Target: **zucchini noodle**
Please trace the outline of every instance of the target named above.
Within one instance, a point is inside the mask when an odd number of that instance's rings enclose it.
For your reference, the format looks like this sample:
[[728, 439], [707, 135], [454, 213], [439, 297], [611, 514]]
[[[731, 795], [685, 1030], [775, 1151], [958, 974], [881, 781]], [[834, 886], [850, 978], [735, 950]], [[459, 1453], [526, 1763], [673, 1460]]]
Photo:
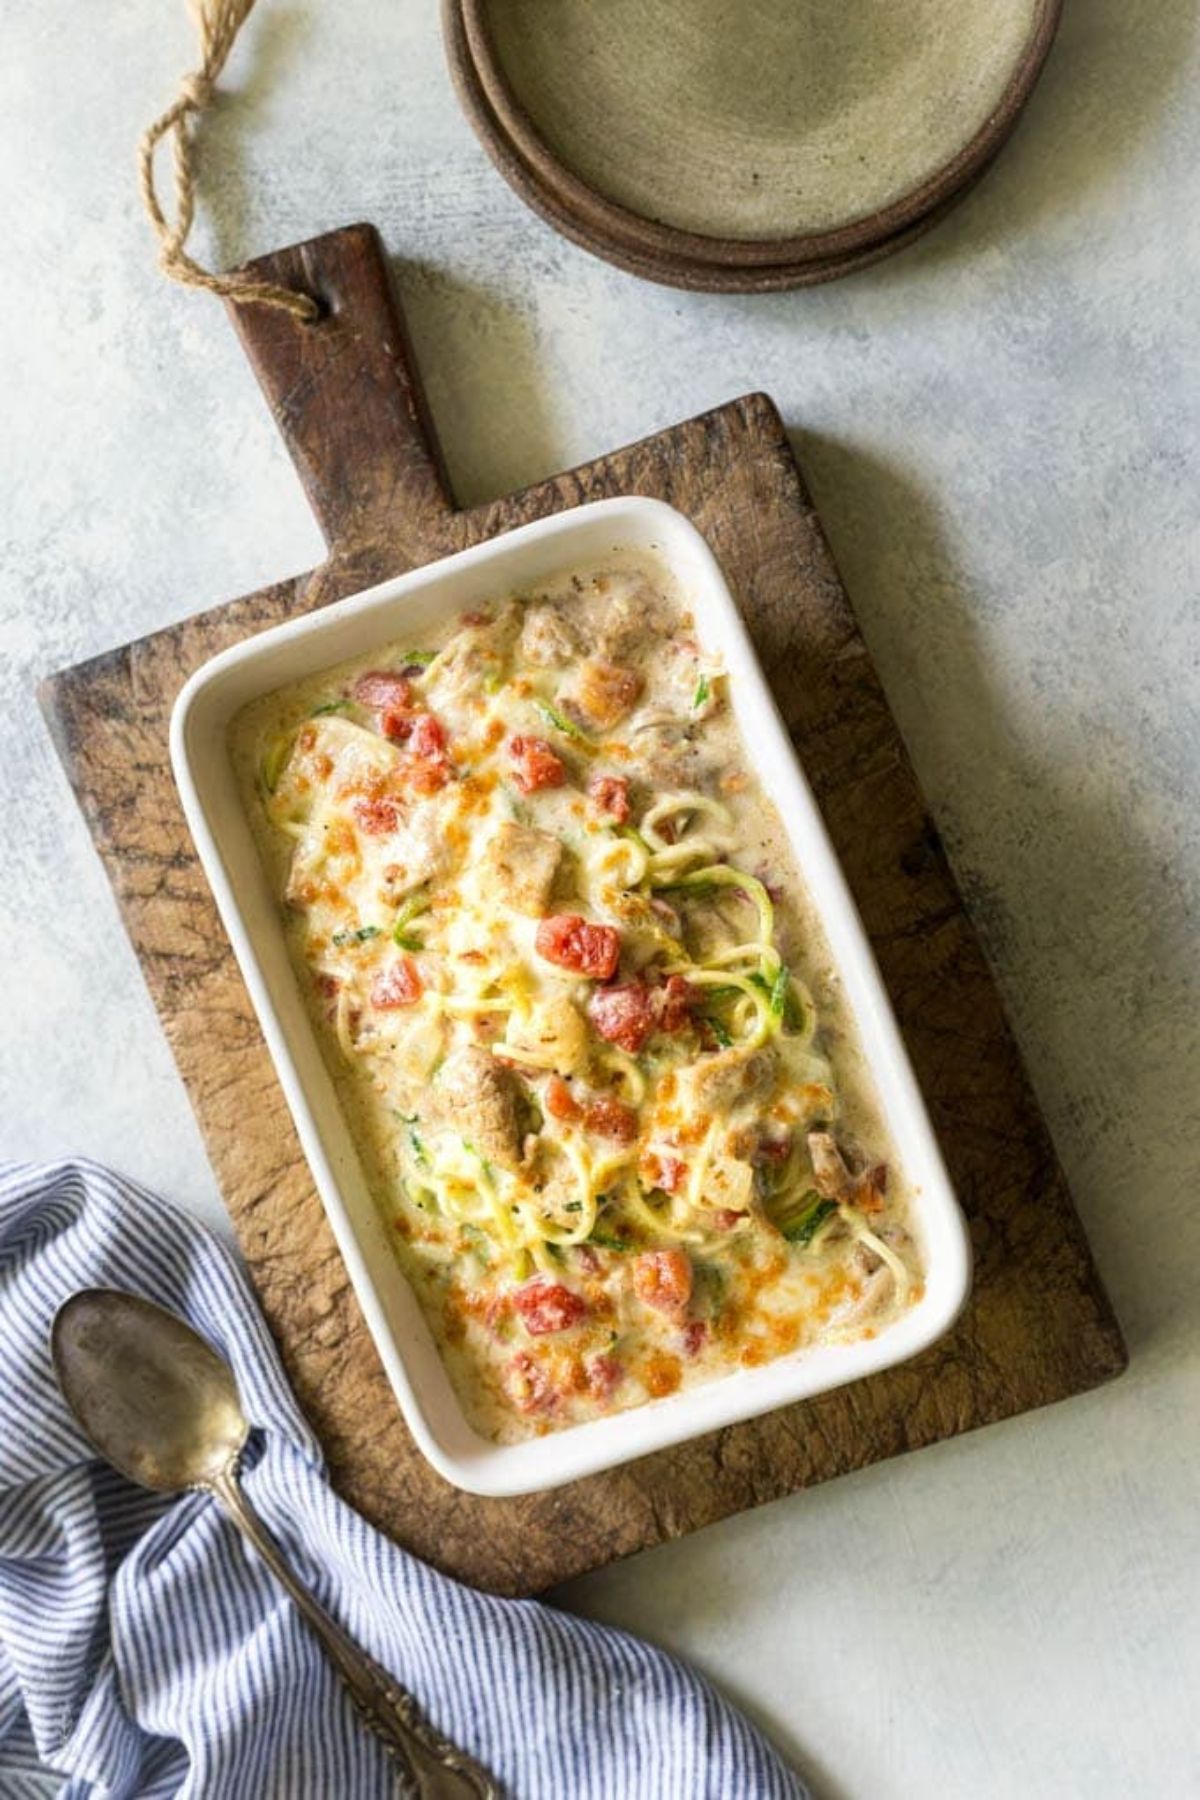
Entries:
[[709, 838], [685, 838], [678, 843], [653, 854], [649, 864], [651, 885], [657, 887], [673, 885], [688, 871], [688, 865], [697, 862], [705, 864], [720, 854], [718, 848]]
[[638, 829], [654, 851], [661, 853], [675, 847], [674, 841], [663, 836], [658, 828], [664, 822], [682, 814], [693, 815], [702, 814], [715, 819], [728, 830], [732, 831], [732, 816], [729, 808], [723, 803], [695, 791], [679, 791], [665, 796], [648, 809], [640, 822]]
[[478, 996], [429, 992], [425, 997], [428, 1004], [436, 1010], [455, 1016], [468, 1016], [501, 1012], [508, 1013], [514, 1009], [514, 1002], [511, 998], [499, 996], [485, 998]]
[[626, 1052], [613, 1045], [606, 1044], [593, 1053], [593, 1062], [601, 1070], [607, 1069], [614, 1074], [623, 1090], [623, 1097], [634, 1107], [640, 1107], [646, 1095], [646, 1078], [634, 1059]]
[[637, 1153], [635, 1148], [629, 1147], [606, 1152], [592, 1162], [592, 1179], [598, 1194], [604, 1192], [612, 1183], [613, 1179], [618, 1177], [636, 1161]]
[[703, 1205], [703, 1195], [719, 1127], [717, 1121], [712, 1121], [689, 1170], [687, 1189], [687, 1202], [694, 1209]]
[[661, 1210], [650, 1205], [638, 1186], [631, 1182], [620, 1190], [619, 1203], [621, 1212], [647, 1235], [651, 1243], [665, 1238], [680, 1243], [701, 1244], [707, 1235], [693, 1217], [686, 1220], [681, 1219], [673, 1197], [668, 1197], [667, 1206]]
[[494, 1047], [502, 1052], [504, 1060], [520, 1064], [542, 1072], [554, 1072], [558, 1065], [559, 1055], [554, 1049], [534, 1050], [527, 1047], [515, 1045], [505, 1040]]
[[[702, 966], [707, 969], [722, 969], [739, 962], [757, 962], [759, 976], [772, 988], [783, 967], [782, 958], [772, 943], [750, 942], [709, 953]], [[789, 985], [796, 985], [789, 975]]]
[[739, 962], [751, 962], [761, 964], [768, 958], [773, 959], [777, 969], [781, 959], [773, 946], [765, 946], [759, 941], [749, 941], [741, 944], [714, 951], [706, 956], [703, 966], [710, 969], [723, 968]]
[[757, 908], [759, 916], [759, 937], [762, 947], [772, 948], [775, 921], [774, 906], [763, 883], [756, 877], [726, 864], [714, 864], [691, 872], [674, 882], [655, 885], [677, 885], [681, 888], [702, 887], [710, 885], [732, 887], [742, 890]]
[[434, 1157], [430, 1181], [442, 1209], [458, 1223], [472, 1224], [480, 1228], [504, 1249], [511, 1251], [523, 1248], [522, 1235], [498, 1190], [496, 1173], [460, 1139], [452, 1139], [448, 1145], [445, 1139]]
[[630, 889], [639, 888], [650, 870], [651, 858], [647, 850], [634, 839], [627, 837], [602, 837], [589, 844], [583, 858], [589, 882], [598, 884], [604, 877], [620, 888]]
[[862, 1213], [852, 1206], [844, 1205], [839, 1209], [850, 1226], [852, 1234], [858, 1242], [877, 1256], [890, 1270], [894, 1279], [897, 1303], [901, 1305], [906, 1304], [910, 1288], [910, 1277], [904, 1262], [889, 1245], [870, 1229]]
[[775, 1030], [778, 1022], [772, 1014], [769, 995], [748, 978], [729, 970], [710, 970], [694, 964], [683, 964], [670, 968], [667, 972], [684, 974], [690, 986], [724, 988], [736, 987], [753, 1006], [754, 1021], [744, 1040], [748, 1046], [756, 1048], [765, 1043]]
[[540, 1240], [536, 1240], [514, 1260], [514, 1273], [518, 1280], [523, 1279], [528, 1270], [529, 1260], [538, 1273], [552, 1277], [560, 1272], [555, 1254], [548, 1244]]

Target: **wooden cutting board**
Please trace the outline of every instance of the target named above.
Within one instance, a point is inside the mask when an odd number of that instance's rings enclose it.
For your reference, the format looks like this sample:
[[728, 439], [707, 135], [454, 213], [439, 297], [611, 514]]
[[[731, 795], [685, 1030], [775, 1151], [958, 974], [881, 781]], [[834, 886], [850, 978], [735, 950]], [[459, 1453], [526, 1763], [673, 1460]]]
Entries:
[[[48, 679], [41, 696], [49, 725], [105, 865], [196, 1111], [253, 1280], [299, 1398], [322, 1439], [337, 1489], [374, 1522], [438, 1567], [493, 1591], [523, 1594], [875, 1460], [1077, 1393], [1121, 1372], [1127, 1355], [969, 921], [773, 403], [753, 394], [518, 494], [462, 513], [454, 509], [374, 229], [358, 225], [260, 259], [258, 272], [318, 294], [327, 316], [314, 327], [254, 307], [232, 315], [327, 538], [331, 555], [318, 570], [214, 609]], [[283, 619], [532, 519], [591, 499], [631, 492], [664, 498], [691, 516], [713, 546], [744, 612], [837, 847], [875, 949], [971, 1228], [977, 1265], [973, 1302], [951, 1337], [903, 1368], [555, 1492], [504, 1502], [454, 1491], [429, 1469], [407, 1434], [355, 1302], [184, 823], [166, 758], [170, 707], [186, 675], [222, 647]]]

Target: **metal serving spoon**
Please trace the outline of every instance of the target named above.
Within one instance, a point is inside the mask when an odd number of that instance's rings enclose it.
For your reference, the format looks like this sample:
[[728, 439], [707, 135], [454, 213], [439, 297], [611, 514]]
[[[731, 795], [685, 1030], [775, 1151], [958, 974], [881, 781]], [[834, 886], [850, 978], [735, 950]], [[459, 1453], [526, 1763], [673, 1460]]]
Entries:
[[137, 1296], [114, 1290], [87, 1288], [67, 1299], [53, 1322], [51, 1345], [56, 1374], [69, 1406], [98, 1453], [132, 1481], [168, 1494], [197, 1489], [213, 1496], [281, 1583], [322, 1643], [366, 1723], [378, 1734], [396, 1760], [404, 1800], [499, 1800], [499, 1788], [477, 1763], [440, 1736], [422, 1717], [413, 1698], [349, 1638], [292, 1571], [241, 1489], [237, 1466], [250, 1429], [231, 1368], [206, 1341], [175, 1315]]

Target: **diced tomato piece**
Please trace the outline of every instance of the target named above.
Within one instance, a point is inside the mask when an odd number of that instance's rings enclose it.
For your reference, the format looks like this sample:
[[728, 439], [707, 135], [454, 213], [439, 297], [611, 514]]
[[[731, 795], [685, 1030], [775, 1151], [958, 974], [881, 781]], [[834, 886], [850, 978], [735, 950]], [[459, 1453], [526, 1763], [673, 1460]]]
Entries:
[[733, 1209], [718, 1209], [713, 1216], [713, 1222], [718, 1230], [729, 1231], [735, 1228], [746, 1215]]
[[640, 1253], [633, 1262], [633, 1283], [635, 1292], [644, 1304], [664, 1313], [679, 1315], [686, 1309], [693, 1290], [693, 1270], [689, 1257], [677, 1248]]
[[684, 977], [678, 974], [669, 976], [657, 993], [658, 1017], [659, 1028], [665, 1032], [672, 1033], [685, 1028], [690, 1022], [693, 991]]
[[377, 1009], [390, 1010], [411, 1006], [419, 1001], [424, 991], [424, 985], [418, 968], [412, 957], [403, 954], [375, 978], [370, 991], [371, 1002]]
[[684, 1160], [666, 1151], [655, 1149], [644, 1154], [639, 1163], [639, 1174], [647, 1184], [673, 1194], [682, 1189], [688, 1169]]
[[600, 1273], [602, 1266], [601, 1258], [595, 1249], [591, 1245], [584, 1243], [574, 1247], [577, 1260], [586, 1273], [594, 1275]]
[[514, 736], [509, 743], [509, 752], [514, 764], [513, 778], [519, 790], [525, 795], [543, 789], [563, 786], [566, 778], [566, 766], [544, 739], [530, 736]]
[[605, 1352], [589, 1360], [586, 1366], [586, 1379], [588, 1391], [594, 1399], [603, 1402], [608, 1400], [624, 1376], [624, 1369], [617, 1359]]
[[380, 835], [396, 832], [400, 827], [401, 813], [398, 801], [390, 795], [357, 796], [352, 803], [352, 811], [361, 830], [370, 835]]
[[391, 742], [401, 743], [407, 741], [412, 732], [416, 715], [405, 710], [394, 708], [386, 708], [378, 714], [379, 729]]
[[354, 698], [363, 705], [383, 712], [391, 710], [399, 711], [410, 707], [412, 699], [412, 685], [402, 674], [390, 671], [377, 670], [365, 673], [356, 681], [353, 691]]
[[580, 915], [554, 915], [540, 921], [535, 936], [535, 948], [544, 959], [558, 966], [594, 979], [606, 980], [616, 972], [620, 953], [620, 938], [616, 927], [586, 922]]
[[687, 1355], [695, 1357], [704, 1346], [709, 1334], [707, 1322], [700, 1320], [693, 1320], [686, 1323], [681, 1334], [684, 1351]]
[[629, 783], [625, 777], [600, 775], [595, 777], [589, 785], [589, 796], [600, 814], [618, 823], [625, 823], [630, 816]]
[[554, 1407], [556, 1395], [547, 1373], [527, 1351], [519, 1351], [510, 1361], [504, 1375], [504, 1385], [510, 1399], [520, 1412], [527, 1414], [549, 1411]]
[[582, 1297], [564, 1285], [543, 1280], [537, 1280], [517, 1290], [513, 1295], [513, 1304], [530, 1335], [543, 1335], [566, 1330], [577, 1324], [587, 1315], [588, 1305]]
[[546, 1109], [551, 1116], [561, 1121], [570, 1121], [580, 1117], [581, 1109], [565, 1080], [557, 1075], [551, 1075], [545, 1090]]
[[407, 771], [407, 778], [416, 791], [425, 794], [437, 791], [452, 777], [452, 767], [446, 752], [446, 733], [441, 723], [434, 715], [426, 713], [414, 718], [408, 740], [408, 750], [413, 761]]
[[378, 715], [379, 728], [390, 741], [406, 746], [413, 760], [406, 770], [407, 780], [419, 793], [435, 792], [449, 780], [452, 772], [446, 753], [446, 735], [443, 725], [433, 714], [408, 710], [409, 686], [401, 676], [395, 679], [405, 691], [403, 699], [381, 706]]
[[613, 1096], [601, 1096], [587, 1104], [584, 1110], [585, 1122], [589, 1130], [622, 1143], [632, 1142], [637, 1137], [638, 1119], [636, 1111]]
[[755, 1150], [755, 1158], [759, 1160], [777, 1163], [785, 1161], [790, 1153], [792, 1142], [790, 1135], [760, 1138]]
[[650, 988], [639, 982], [630, 982], [596, 990], [589, 1000], [588, 1013], [593, 1026], [601, 1037], [633, 1055], [639, 1052], [655, 1028], [655, 1012]]
[[424, 758], [444, 757], [446, 746], [445, 730], [441, 723], [433, 714], [425, 713], [415, 717], [409, 741], [409, 749], [412, 754]]
[[589, 1001], [589, 1016], [598, 1034], [631, 1054], [637, 1054], [654, 1031], [677, 1032], [690, 1024], [693, 993], [683, 976], [672, 975], [662, 985], [653, 989], [641, 982], [631, 982], [598, 990]]

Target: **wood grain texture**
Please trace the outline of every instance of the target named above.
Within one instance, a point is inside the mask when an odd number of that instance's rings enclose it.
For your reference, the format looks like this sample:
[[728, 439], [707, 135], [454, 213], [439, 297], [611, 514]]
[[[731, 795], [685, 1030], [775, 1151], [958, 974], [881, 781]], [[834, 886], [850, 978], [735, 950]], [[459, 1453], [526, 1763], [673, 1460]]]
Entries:
[[[773, 404], [751, 395], [521, 493], [460, 514], [451, 506], [374, 231], [360, 225], [262, 259], [254, 267], [278, 281], [301, 282], [321, 297], [326, 318], [309, 328], [263, 310], [238, 316], [239, 330], [331, 544], [330, 559], [310, 575], [274, 585], [51, 678], [42, 692], [47, 719], [107, 870], [204, 1133], [253, 1280], [299, 1398], [323, 1441], [336, 1487], [369, 1518], [438, 1567], [495, 1592], [525, 1593], [872, 1461], [1085, 1390], [1122, 1370], [1126, 1355], [999, 1001]], [[552, 1493], [499, 1502], [458, 1493], [434, 1474], [409, 1439], [355, 1302], [182, 818], [165, 751], [171, 705], [186, 675], [219, 649], [288, 616], [536, 517], [620, 492], [653, 495], [680, 507], [710, 540], [745, 614], [861, 909], [970, 1226], [977, 1263], [973, 1301], [951, 1336], [905, 1367]]]

